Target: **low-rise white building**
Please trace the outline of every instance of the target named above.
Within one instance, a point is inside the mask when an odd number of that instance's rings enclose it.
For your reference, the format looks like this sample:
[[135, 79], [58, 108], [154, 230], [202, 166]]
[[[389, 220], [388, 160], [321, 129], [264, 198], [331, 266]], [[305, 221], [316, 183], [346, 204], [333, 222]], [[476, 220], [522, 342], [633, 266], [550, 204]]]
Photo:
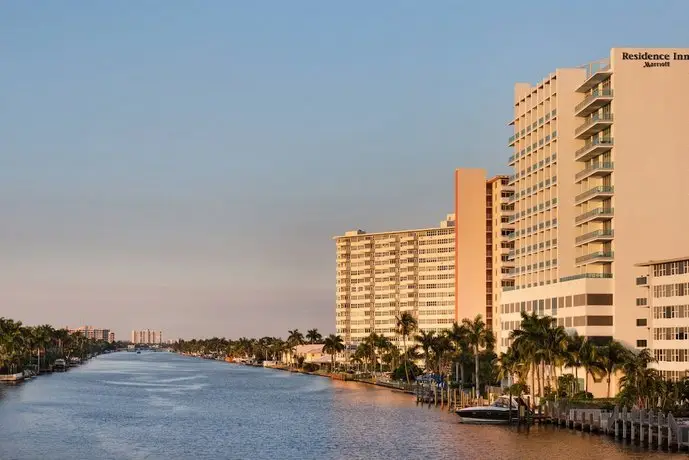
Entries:
[[689, 256], [680, 258], [645, 262], [638, 265], [642, 273], [635, 279], [638, 290], [636, 301], [636, 321], [637, 331], [635, 344], [638, 349], [649, 348], [656, 360], [650, 367], [657, 368], [665, 379], [679, 380], [689, 375]]

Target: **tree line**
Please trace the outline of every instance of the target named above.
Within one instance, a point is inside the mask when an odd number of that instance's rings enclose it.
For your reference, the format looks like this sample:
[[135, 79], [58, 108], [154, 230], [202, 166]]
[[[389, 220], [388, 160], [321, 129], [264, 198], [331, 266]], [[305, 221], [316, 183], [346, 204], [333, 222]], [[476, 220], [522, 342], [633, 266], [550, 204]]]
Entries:
[[[444, 379], [456, 382], [463, 388], [473, 388], [479, 393], [485, 393], [485, 385], [502, 386], [507, 382], [513, 394], [528, 394], [531, 401], [556, 398], [593, 399], [589, 390], [591, 381], [605, 381], [608, 399], [613, 392], [612, 383], [614, 376], [619, 376], [617, 400], [625, 405], [645, 408], [670, 407], [689, 403], [689, 378], [676, 382], [667, 380], [656, 370], [649, 366], [655, 361], [649, 350], [630, 350], [617, 340], [600, 341], [571, 333], [557, 323], [553, 317], [522, 313], [520, 328], [510, 332], [508, 349], [498, 356], [495, 352], [496, 339], [479, 314], [473, 319], [465, 319], [440, 332], [420, 330], [416, 319], [409, 311], [396, 317], [396, 337], [388, 337], [373, 332], [359, 342], [355, 350], [347, 354], [348, 361], [336, 363], [334, 357], [345, 349], [342, 336], [332, 334], [324, 338], [315, 328], [304, 334], [297, 329], [288, 331], [287, 338], [265, 337], [258, 339], [241, 338], [235, 341], [222, 338], [182, 341], [174, 346], [177, 351], [192, 353], [212, 353], [234, 357], [279, 361], [285, 351], [294, 353], [295, 347], [306, 343], [323, 345], [323, 352], [332, 355], [331, 368], [357, 368], [365, 373], [390, 371], [397, 380], [410, 382], [423, 372], [436, 374]], [[402, 348], [395, 344], [394, 338], [402, 343]]]
[[84, 359], [94, 354], [116, 349], [117, 344], [90, 339], [79, 333], [71, 333], [65, 329], [56, 329], [49, 325], [25, 326], [20, 322], [0, 316], [0, 374], [12, 374], [22, 372], [27, 369], [36, 371], [49, 369], [57, 359], [64, 359], [69, 361], [73, 357]]

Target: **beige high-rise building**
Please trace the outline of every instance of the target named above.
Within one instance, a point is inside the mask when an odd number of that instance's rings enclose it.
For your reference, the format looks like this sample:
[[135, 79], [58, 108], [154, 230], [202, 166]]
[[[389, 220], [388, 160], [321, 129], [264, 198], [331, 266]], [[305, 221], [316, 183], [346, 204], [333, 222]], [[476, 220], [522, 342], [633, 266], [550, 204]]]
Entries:
[[514, 206], [511, 198], [514, 194], [514, 188], [508, 184], [508, 176], [497, 176], [486, 180], [486, 170], [463, 168], [455, 170], [455, 214], [456, 218], [455, 233], [455, 316], [458, 322], [465, 318], [473, 319], [480, 314], [490, 329], [496, 330], [498, 325], [494, 323], [493, 307], [498, 304], [503, 286], [513, 286], [513, 280], [501, 276], [514, 267], [508, 257], [514, 243], [509, 238], [514, 229], [509, 220], [513, 214]]
[[534, 85], [520, 83], [515, 86], [513, 134], [508, 143], [515, 150], [508, 163], [515, 169], [510, 181], [515, 186], [514, 243], [514, 287], [503, 290], [499, 311], [501, 330], [498, 341], [503, 350], [509, 344], [508, 333], [519, 325], [521, 311], [553, 315], [559, 324], [590, 338], [604, 340], [614, 337], [628, 346], [641, 348], [642, 330], [636, 322], [644, 316], [636, 305], [636, 264], [651, 260], [671, 259], [689, 254], [689, 239], [685, 237], [689, 216], [689, 186], [686, 177], [689, 167], [689, 139], [684, 132], [689, 124], [689, 49], [618, 49], [611, 49], [610, 58], [576, 68], [558, 69]]
[[438, 227], [416, 230], [406, 230], [376, 233], [367, 233], [361, 230], [350, 231], [335, 237], [337, 266], [336, 289], [336, 330], [347, 346], [354, 347], [372, 332], [385, 336], [401, 345], [396, 334], [396, 316], [402, 312], [408, 311], [417, 318], [419, 329], [426, 331], [439, 331], [450, 328], [455, 320], [455, 277], [454, 273], [455, 229], [455, 217], [451, 213]]

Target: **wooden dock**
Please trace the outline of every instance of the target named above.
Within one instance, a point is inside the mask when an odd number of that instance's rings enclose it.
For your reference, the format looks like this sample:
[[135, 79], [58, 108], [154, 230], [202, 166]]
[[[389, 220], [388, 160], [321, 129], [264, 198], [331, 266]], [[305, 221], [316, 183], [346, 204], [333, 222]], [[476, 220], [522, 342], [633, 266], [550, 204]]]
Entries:
[[639, 445], [660, 449], [681, 450], [689, 450], [689, 424], [676, 420], [671, 413], [664, 414], [660, 411], [638, 410], [628, 410], [624, 407], [621, 411], [617, 406], [613, 411], [607, 411], [592, 409], [558, 409], [551, 402], [545, 408], [544, 420], [548, 423], [553, 423], [559, 426], [586, 432], [598, 433], [607, 435]]

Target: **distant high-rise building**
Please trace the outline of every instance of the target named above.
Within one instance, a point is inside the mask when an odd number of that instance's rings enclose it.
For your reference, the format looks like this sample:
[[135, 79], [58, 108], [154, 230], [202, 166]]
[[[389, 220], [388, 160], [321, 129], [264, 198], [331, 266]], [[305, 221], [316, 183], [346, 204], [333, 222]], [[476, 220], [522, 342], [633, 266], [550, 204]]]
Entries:
[[133, 330], [131, 334], [131, 342], [135, 344], [163, 344], [163, 336], [162, 331], [157, 331], [149, 329], [143, 330]]
[[76, 328], [67, 327], [66, 329], [72, 334], [76, 333], [80, 333], [86, 337], [90, 339], [107, 341], [112, 342], [114, 341], [114, 334], [108, 329], [104, 329], [96, 328], [87, 325]]

